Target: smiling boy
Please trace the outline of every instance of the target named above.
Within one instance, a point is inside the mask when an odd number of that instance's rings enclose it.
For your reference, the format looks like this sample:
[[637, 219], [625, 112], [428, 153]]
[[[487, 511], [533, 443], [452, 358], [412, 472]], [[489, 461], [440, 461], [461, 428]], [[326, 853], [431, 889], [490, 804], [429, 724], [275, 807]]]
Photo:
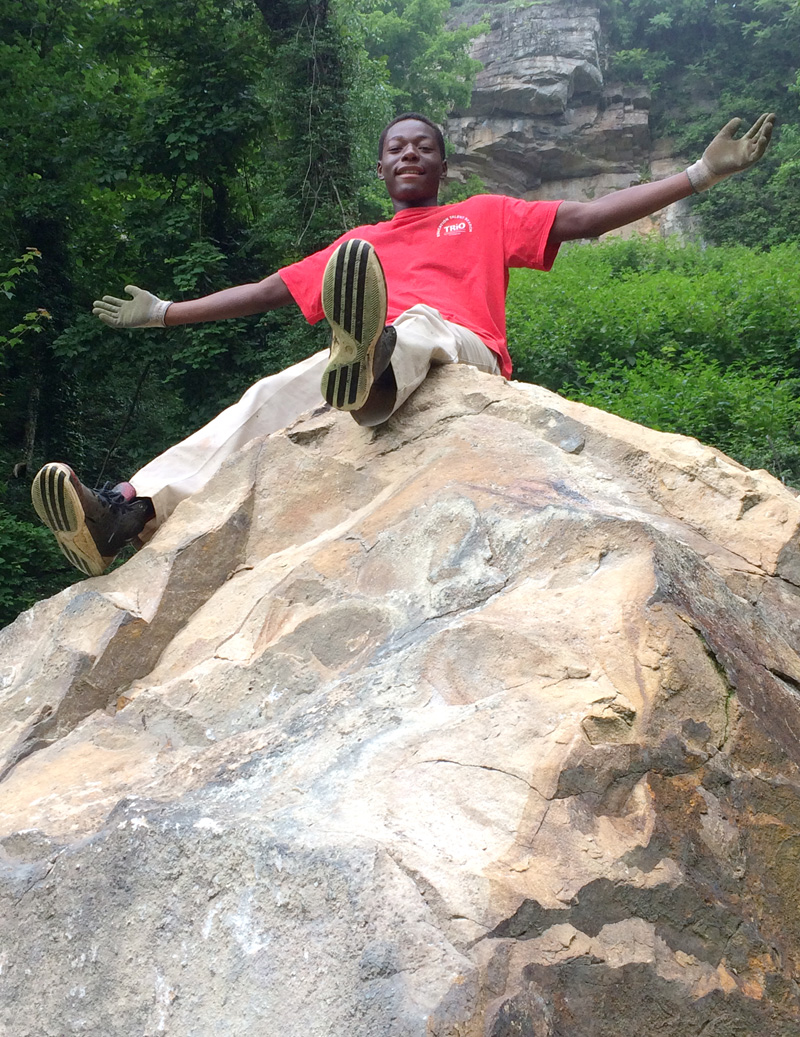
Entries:
[[384, 182], [394, 207], [393, 219], [349, 231], [328, 247], [253, 284], [237, 286], [196, 300], [170, 303], [134, 286], [125, 287], [132, 299], [103, 296], [92, 312], [113, 328], [162, 327], [252, 315], [295, 303], [311, 324], [327, 318], [332, 330], [331, 348], [253, 385], [237, 403], [116, 487], [90, 490], [65, 463], [47, 463], [33, 480], [32, 499], [36, 512], [54, 533], [67, 560], [87, 575], [100, 575], [126, 543], [144, 543], [181, 500], [204, 487], [225, 459], [252, 439], [280, 429], [320, 402], [320, 392], [332, 407], [349, 411], [360, 425], [376, 425], [386, 420], [423, 381], [432, 364], [465, 363], [507, 378], [512, 374], [505, 332], [505, 295], [511, 266], [550, 270], [562, 241], [590, 238], [637, 220], [749, 167], [765, 153], [774, 125], [775, 115], [763, 114], [742, 138], [733, 139], [741, 120], [730, 121], [692, 167], [662, 180], [634, 186], [589, 202], [525, 201], [498, 195], [481, 195], [440, 207], [437, 192], [447, 173], [444, 140], [438, 127], [419, 113], [405, 113], [389, 123], [380, 136], [377, 174]]

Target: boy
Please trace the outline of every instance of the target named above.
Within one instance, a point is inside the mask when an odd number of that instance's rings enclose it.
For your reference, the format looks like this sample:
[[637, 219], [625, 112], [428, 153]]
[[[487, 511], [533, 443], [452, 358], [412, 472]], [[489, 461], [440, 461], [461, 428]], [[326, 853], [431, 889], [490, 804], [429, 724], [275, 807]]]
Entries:
[[329, 405], [349, 412], [362, 425], [374, 425], [386, 420], [424, 379], [431, 364], [466, 363], [507, 378], [512, 370], [505, 338], [505, 296], [510, 266], [550, 270], [562, 241], [593, 237], [641, 218], [752, 165], [765, 153], [776, 116], [764, 113], [741, 139], [733, 139], [741, 120], [730, 121], [692, 167], [662, 180], [627, 188], [590, 202], [530, 202], [486, 194], [444, 207], [438, 205], [438, 189], [447, 172], [443, 137], [438, 127], [419, 113], [406, 113], [391, 121], [380, 136], [377, 175], [384, 181], [395, 211], [392, 220], [350, 231], [328, 247], [259, 281], [186, 302], [169, 302], [131, 285], [129, 301], [107, 296], [95, 303], [93, 312], [110, 327], [125, 328], [175, 325], [251, 315], [295, 303], [312, 324], [325, 316], [332, 328], [331, 348], [253, 385], [237, 403], [115, 488], [87, 489], [65, 463], [49, 463], [37, 474], [31, 490], [35, 511], [53, 532], [70, 563], [88, 575], [100, 575], [126, 543], [143, 544], [182, 499], [202, 489], [228, 456], [252, 439], [279, 429], [319, 403], [320, 388]]

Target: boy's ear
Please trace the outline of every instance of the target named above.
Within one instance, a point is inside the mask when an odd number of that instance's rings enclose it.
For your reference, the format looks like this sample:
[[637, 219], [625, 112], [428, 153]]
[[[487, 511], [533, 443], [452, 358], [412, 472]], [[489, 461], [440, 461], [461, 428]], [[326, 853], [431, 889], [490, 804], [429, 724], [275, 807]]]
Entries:
[[379, 180], [383, 180], [384, 178], [382, 170], [382, 162], [379, 160], [376, 167], [376, 172]]
[[443, 180], [447, 177], [448, 167], [447, 162], [448, 161], [444, 160], [442, 166], [442, 171], [440, 175], [440, 179]]

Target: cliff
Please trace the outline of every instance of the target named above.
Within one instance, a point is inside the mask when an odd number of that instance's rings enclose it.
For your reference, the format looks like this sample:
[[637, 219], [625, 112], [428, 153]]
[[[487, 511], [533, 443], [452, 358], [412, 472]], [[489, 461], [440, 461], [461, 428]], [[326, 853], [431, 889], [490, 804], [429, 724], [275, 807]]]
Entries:
[[767, 473], [750, 471], [690, 439], [653, 432], [529, 386], [457, 368], [438, 370], [394, 419], [374, 432], [324, 408], [241, 452], [199, 497], [184, 503], [147, 548], [113, 573], [79, 583], [26, 613], [0, 635], [0, 1033], [10, 1036], [268, 1035], [272, 1037], [508, 1037], [513, 1034], [607, 1037], [639, 1032], [790, 1035], [798, 1033], [800, 734], [800, 501]]
[[[649, 123], [650, 96], [646, 85], [632, 86], [607, 79], [608, 46], [597, 6], [591, 3], [521, 2], [514, 0], [484, 0], [454, 8], [454, 24], [486, 23], [488, 29], [473, 43], [472, 56], [481, 62], [468, 108], [453, 113], [447, 123], [447, 134], [456, 149], [449, 161], [451, 175], [462, 180], [476, 174], [490, 190], [525, 198], [586, 200], [646, 179], [656, 179], [685, 167], [687, 161], [673, 153], [669, 140], [652, 140]], [[692, 228], [687, 204], [670, 207], [660, 218], [641, 221], [636, 231], [681, 232]], [[722, 114], [720, 125], [731, 115]]]

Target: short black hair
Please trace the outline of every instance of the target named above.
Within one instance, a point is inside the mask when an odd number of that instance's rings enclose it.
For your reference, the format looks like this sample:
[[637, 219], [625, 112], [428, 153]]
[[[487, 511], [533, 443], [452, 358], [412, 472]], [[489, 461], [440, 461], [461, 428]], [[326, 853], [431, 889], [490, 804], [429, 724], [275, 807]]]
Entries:
[[385, 126], [380, 135], [378, 147], [378, 160], [381, 161], [383, 149], [388, 132], [394, 125], [402, 121], [409, 120], [415, 120], [426, 124], [433, 132], [442, 160], [446, 159], [444, 137], [439, 127], [424, 115], [416, 112], [404, 112], [393, 119]]

